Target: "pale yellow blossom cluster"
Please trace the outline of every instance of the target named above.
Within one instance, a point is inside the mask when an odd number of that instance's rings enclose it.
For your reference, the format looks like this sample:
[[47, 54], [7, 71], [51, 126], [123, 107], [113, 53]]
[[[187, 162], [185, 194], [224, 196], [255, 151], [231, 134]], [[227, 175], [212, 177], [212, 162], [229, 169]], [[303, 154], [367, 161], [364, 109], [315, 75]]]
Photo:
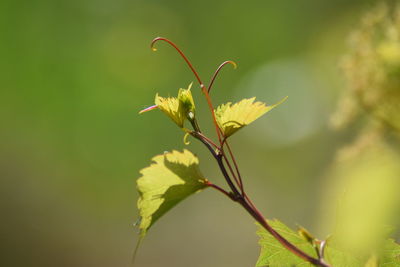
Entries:
[[390, 9], [386, 4], [381, 4], [363, 17], [360, 27], [351, 34], [349, 42], [350, 49], [348, 54], [343, 58], [341, 66], [346, 79], [347, 89], [343, 95], [336, 114], [332, 118], [333, 126], [340, 128], [345, 126], [363, 112], [372, 116], [392, 128], [400, 130], [400, 5]]

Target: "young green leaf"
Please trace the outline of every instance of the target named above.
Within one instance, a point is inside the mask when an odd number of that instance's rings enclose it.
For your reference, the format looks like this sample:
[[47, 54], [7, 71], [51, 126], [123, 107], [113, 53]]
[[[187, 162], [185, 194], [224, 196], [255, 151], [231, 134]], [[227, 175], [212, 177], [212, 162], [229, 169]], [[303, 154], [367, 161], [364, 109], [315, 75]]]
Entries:
[[181, 201], [190, 195], [206, 187], [206, 180], [201, 173], [198, 167], [199, 161], [197, 157], [193, 155], [190, 151], [184, 150], [183, 152], [175, 151], [169, 152], [162, 155], [155, 156], [152, 160], [154, 163], [140, 171], [142, 175], [137, 181], [137, 188], [140, 194], [138, 202], [138, 206], [141, 219], [139, 226], [140, 232], [142, 237], [146, 234], [147, 230], [164, 214]]
[[[263, 227], [259, 226], [257, 234], [260, 238], [259, 243], [261, 247], [261, 250], [259, 258], [256, 264], [256, 267], [285, 267], [289, 266], [298, 267], [309, 267], [313, 266], [312, 264], [307, 262], [295, 255], [280, 244], [271, 234], [266, 231]], [[281, 222], [277, 220], [268, 220], [269, 224], [280, 234], [297, 247], [309, 255], [315, 258], [318, 258], [316, 248], [308, 238], [304, 238], [300, 232], [297, 232], [291, 229]], [[336, 248], [335, 243], [329, 238], [325, 247], [323, 256], [325, 261], [335, 267], [362, 267], [362, 261], [353, 257], [353, 256], [348, 253]]]
[[[286, 267], [291, 266], [312, 267], [313, 265], [307, 262], [295, 255], [280, 244], [270, 233], [266, 231], [263, 227], [259, 226], [257, 234], [260, 238], [259, 243], [261, 247], [260, 255], [256, 264], [256, 267], [272, 266], [275, 267]], [[280, 234], [284, 237], [290, 242], [309, 255], [315, 258], [317, 258], [316, 250], [311, 244], [297, 233], [278, 220], [268, 220], [269, 224]]]
[[266, 106], [265, 103], [259, 102], [254, 102], [255, 97], [248, 99], [244, 99], [237, 103], [233, 104], [230, 102], [221, 105], [216, 108], [215, 113], [216, 119], [219, 126], [223, 132], [225, 137], [229, 137], [230, 136], [243, 127], [249, 124], [283, 102], [288, 98], [286, 97], [277, 103], [272, 105]]
[[194, 115], [195, 111], [195, 106], [192, 94], [191, 93], [191, 92], [192, 82], [187, 89], [182, 89], [184, 88], [179, 89], [178, 94], [178, 99], [180, 103], [182, 106], [184, 113], [185, 111], [185, 113], [187, 117], [190, 112]]
[[183, 128], [184, 121], [185, 119], [185, 115], [179, 101], [176, 97], [166, 97], [168, 98], [161, 97], [157, 94], [155, 98], [155, 103], [157, 107], [169, 117], [181, 128]]
[[386, 240], [383, 246], [382, 253], [380, 257], [379, 262], [380, 266], [391, 267], [396, 267], [400, 266], [400, 244], [396, 242], [392, 239], [387, 239], [389, 240]]
[[168, 98], [161, 97], [157, 94], [155, 98], [155, 103], [157, 107], [169, 117], [181, 128], [183, 128], [183, 125], [186, 118], [193, 119], [195, 112], [195, 107], [193, 99], [190, 88], [192, 84], [191, 83], [187, 89], [179, 89], [178, 97], [166, 97]]
[[324, 252], [324, 257], [325, 261], [331, 264], [332, 266], [337, 267], [364, 267], [364, 266], [363, 262], [367, 259], [363, 259], [357, 258], [351, 253], [344, 249], [340, 246], [338, 246], [334, 239], [335, 238], [328, 238], [326, 246]]

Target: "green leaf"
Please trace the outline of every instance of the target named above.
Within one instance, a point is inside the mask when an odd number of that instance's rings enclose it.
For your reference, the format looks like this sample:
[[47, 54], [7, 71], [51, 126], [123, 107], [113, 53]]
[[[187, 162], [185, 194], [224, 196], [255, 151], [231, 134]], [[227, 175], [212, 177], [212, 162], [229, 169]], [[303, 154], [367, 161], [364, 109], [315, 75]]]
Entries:
[[286, 97], [277, 103], [272, 105], [266, 106], [265, 103], [259, 102], [254, 102], [255, 97], [248, 99], [244, 99], [237, 103], [233, 104], [233, 106], [231, 102], [218, 106], [215, 112], [216, 119], [219, 126], [223, 132], [225, 137], [230, 136], [243, 127], [249, 124], [269, 111], [287, 99]]
[[[377, 266], [386, 267], [400, 267], [400, 245], [392, 239], [388, 239], [384, 241], [380, 250], [375, 252], [365, 260], [357, 259], [348, 253], [345, 253], [343, 249], [334, 248], [336, 244], [328, 241], [327, 247], [325, 251], [325, 258], [332, 266], [337, 267], [379, 267]], [[362, 264], [363, 261], [366, 264]]]
[[157, 107], [169, 117], [181, 128], [183, 128], [183, 125], [186, 118], [193, 119], [195, 111], [195, 107], [193, 99], [190, 88], [192, 84], [191, 83], [187, 89], [179, 89], [178, 93], [178, 97], [169, 97], [165, 98], [160, 96], [157, 94], [155, 98], [155, 103]]
[[334, 239], [335, 238], [331, 238], [326, 241], [328, 242], [327, 243], [324, 252], [324, 259], [333, 266], [336, 267], [360, 267], [364, 266], [362, 262], [366, 261], [355, 257], [347, 251], [338, 245]]
[[[272, 235], [259, 225], [257, 233], [260, 238], [259, 243], [261, 247], [260, 255], [256, 264], [256, 267], [262, 267], [266, 266], [271, 267], [309, 267], [314, 266], [295, 255], [280, 244]], [[302, 228], [297, 232], [291, 229], [281, 222], [277, 220], [267, 220], [271, 227], [284, 237], [291, 243], [309, 255], [315, 258], [318, 258], [315, 245], [312, 243], [318, 244], [317, 240], [303, 228]], [[327, 242], [324, 251], [324, 260], [335, 267], [361, 267], [362, 265], [360, 260], [355, 258], [351, 255], [337, 248], [337, 247], [331, 238]], [[307, 234], [304, 236], [305, 231]]]
[[169, 117], [181, 128], [182, 128], [184, 123], [185, 117], [181, 106], [179, 100], [175, 97], [166, 97], [168, 98], [161, 97], [157, 94], [155, 98], [155, 103], [157, 107]]
[[137, 186], [140, 196], [138, 202], [138, 206], [141, 219], [139, 226], [140, 232], [142, 237], [146, 234], [147, 230], [164, 214], [181, 201], [190, 195], [206, 187], [206, 180], [200, 172], [198, 167], [199, 161], [197, 157], [193, 155], [190, 151], [184, 150], [183, 152], [175, 151], [169, 152], [162, 155], [155, 156], [152, 160], [154, 163], [140, 171], [142, 175], [137, 181]]
[[[260, 238], [259, 243], [261, 247], [260, 255], [256, 264], [256, 267], [261, 267], [265, 266], [272, 267], [289, 267], [296, 266], [307, 267], [312, 267], [313, 265], [307, 262], [295, 255], [284, 247], [268, 232], [261, 226], [259, 224], [259, 228], [257, 234]], [[302, 238], [299, 234], [288, 227], [284, 224], [277, 220], [268, 220], [268, 222], [272, 227], [275, 230], [284, 237], [290, 242], [302, 250], [309, 255], [313, 257], [317, 257], [316, 251], [314, 247], [310, 243], [310, 242]]]
[[380, 266], [391, 267], [396, 267], [400, 266], [400, 244], [395, 242], [393, 239], [389, 239], [387, 240], [386, 240], [382, 250], [382, 254], [381, 254], [379, 262]]
[[335, 267], [376, 267], [380, 266], [389, 267], [400, 267], [400, 245], [392, 239], [386, 239], [379, 250], [374, 252], [374, 253], [365, 259], [365, 257], [361, 258], [357, 258], [352, 254], [349, 253], [342, 247], [339, 249], [338, 245], [335, 240], [329, 239], [327, 243], [324, 256], [325, 256], [325, 260]]
[[179, 89], [178, 94], [178, 99], [183, 107], [185, 114], [188, 114], [190, 112], [195, 113], [195, 106], [192, 94], [191, 93], [192, 82], [187, 89]]

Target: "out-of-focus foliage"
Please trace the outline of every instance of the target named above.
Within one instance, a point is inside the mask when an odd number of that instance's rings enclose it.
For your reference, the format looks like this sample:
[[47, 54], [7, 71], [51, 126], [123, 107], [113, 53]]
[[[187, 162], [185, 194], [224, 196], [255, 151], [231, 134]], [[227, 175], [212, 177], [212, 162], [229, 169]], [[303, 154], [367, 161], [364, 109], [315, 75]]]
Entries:
[[342, 64], [342, 68], [347, 80], [348, 91], [343, 95], [338, 112], [333, 118], [333, 123], [338, 127], [343, 127], [352, 121], [361, 108], [370, 115], [399, 130], [400, 130], [400, 17], [400, 4], [388, 6], [382, 2], [363, 17], [362, 22], [360, 27], [352, 33], [350, 40], [350, 51], [343, 60]]
[[[326, 216], [323, 225], [333, 227], [338, 244], [355, 254], [366, 255], [372, 250], [377, 251], [383, 243], [385, 236], [389, 235], [388, 225], [397, 228], [400, 205], [400, 167], [399, 163], [398, 134], [400, 123], [400, 56], [400, 5], [388, 5], [381, 3], [363, 17], [361, 26], [351, 34], [350, 51], [343, 61], [343, 71], [346, 76], [348, 89], [343, 98], [339, 100], [340, 106], [333, 122], [336, 126], [345, 127], [354, 121], [356, 114], [363, 111], [366, 116], [361, 130], [352, 143], [341, 150], [332, 168], [324, 202], [329, 206], [330, 215]], [[392, 135], [393, 131], [397, 134]]]
[[396, 241], [392, 239], [389, 239], [385, 241], [385, 242], [379, 251], [379, 252], [381, 256], [379, 263], [380, 264], [379, 266], [391, 267], [395, 267], [400, 266], [400, 245]]
[[[393, 228], [397, 231], [399, 226], [400, 220], [398, 216], [400, 208], [400, 164], [399, 135], [400, 115], [400, 3], [388, 5], [381, 3], [363, 16], [361, 24], [352, 34], [350, 40], [350, 50], [342, 63], [342, 70], [347, 80], [347, 88], [340, 102], [337, 112], [333, 118], [334, 125], [339, 128], [347, 127], [363, 114], [364, 118], [361, 128], [351, 143], [340, 150], [335, 161], [328, 172], [328, 181], [325, 185], [326, 191], [322, 201], [325, 213], [323, 225], [334, 233], [335, 242], [343, 249], [353, 254], [364, 258], [369, 257], [372, 250], [379, 254], [380, 248], [386, 243], [385, 238], [392, 232]], [[392, 257], [393, 262], [397, 261], [398, 255]], [[368, 263], [373, 264], [373, 256]]]
[[340, 152], [336, 161], [332, 167], [329, 175], [330, 183], [325, 185], [327, 189], [323, 202], [326, 210], [330, 211], [329, 215], [324, 218], [324, 224], [332, 232], [336, 245], [354, 255], [363, 256], [369, 255], [370, 251], [376, 251], [381, 247], [384, 240], [390, 232], [388, 226], [395, 221], [397, 212], [400, 208], [400, 196], [398, 192], [400, 185], [400, 167], [399, 162], [400, 158], [397, 152], [393, 150], [380, 140], [379, 136], [372, 133], [362, 136], [354, 145], [345, 148]]

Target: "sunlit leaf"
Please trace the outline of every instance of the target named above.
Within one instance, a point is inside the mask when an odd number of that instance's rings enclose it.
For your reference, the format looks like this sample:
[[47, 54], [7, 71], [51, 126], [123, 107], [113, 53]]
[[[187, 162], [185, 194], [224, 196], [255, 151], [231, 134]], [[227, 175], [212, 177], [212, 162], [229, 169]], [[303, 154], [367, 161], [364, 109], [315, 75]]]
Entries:
[[187, 117], [189, 113], [193, 113], [194, 116], [195, 110], [195, 106], [192, 94], [191, 95], [191, 91], [192, 83], [188, 86], [188, 89], [182, 89], [184, 88], [179, 89], [178, 94], [178, 99], [183, 108], [183, 109], [185, 113]]
[[183, 128], [184, 122], [186, 118], [192, 120], [195, 115], [195, 106], [193, 98], [191, 92], [191, 88], [192, 84], [191, 83], [187, 89], [180, 88], [178, 92], [178, 97], [162, 97], [157, 94], [155, 98], [155, 105], [142, 110], [139, 112], [140, 114], [157, 108], [163, 112], [169, 117], [181, 128]]
[[[271, 234], [266, 231], [263, 227], [259, 226], [257, 234], [260, 238], [259, 243], [261, 247], [260, 255], [256, 264], [256, 267], [272, 266], [275, 267], [286, 267], [291, 266], [312, 267], [313, 265], [307, 262], [295, 255], [280, 244]], [[277, 220], [268, 220], [269, 224], [280, 234], [293, 244], [302, 250], [309, 255], [313, 257], [317, 257], [316, 251], [314, 247], [310, 243], [310, 242], [303, 238], [295, 231], [294, 231], [281, 222]]]
[[243, 127], [249, 124], [261, 116], [286, 100], [287, 96], [279, 102], [275, 104], [267, 106], [265, 103], [259, 102], [255, 102], [255, 97], [248, 99], [244, 99], [237, 103], [233, 104], [230, 102], [221, 105], [216, 108], [215, 113], [216, 119], [219, 126], [223, 132], [225, 137], [230, 136]]
[[366, 259], [361, 259], [357, 258], [352, 254], [340, 247], [335, 242], [334, 238], [329, 238], [327, 242], [324, 252], [324, 257], [325, 261], [329, 263], [334, 267], [364, 267], [363, 261], [364, 263]]
[[[295, 255], [280, 244], [271, 234], [266, 231], [263, 227], [259, 226], [257, 233], [260, 238], [259, 243], [261, 247], [260, 255], [256, 264], [256, 267], [308, 267], [314, 266]], [[272, 227], [274, 229], [291, 243], [309, 255], [315, 258], [318, 258], [315, 246], [313, 244], [314, 237], [306, 230], [302, 228], [297, 232], [291, 229], [281, 222], [277, 220], [267, 220]], [[335, 267], [362, 267], [362, 261], [339, 249], [337, 249], [336, 245], [330, 238], [326, 244], [324, 251], [324, 260], [328, 263]], [[306, 236], [303, 235], [307, 232]]]
[[161, 97], [157, 94], [155, 98], [155, 103], [159, 109], [163, 112], [169, 117], [181, 128], [183, 127], [184, 122], [185, 118], [185, 114], [183, 111], [183, 107], [180, 103], [178, 99], [175, 97], [166, 97], [168, 98]]
[[189, 151], [185, 149], [183, 152], [175, 151], [156, 156], [152, 159], [153, 163], [139, 172], [143, 175], [137, 181], [137, 188], [140, 194], [138, 202], [139, 213], [141, 218], [139, 228], [142, 236], [144, 236], [149, 228], [164, 214], [181, 201], [190, 195], [206, 187], [206, 180], [201, 173], [198, 167], [199, 163], [198, 158]]

